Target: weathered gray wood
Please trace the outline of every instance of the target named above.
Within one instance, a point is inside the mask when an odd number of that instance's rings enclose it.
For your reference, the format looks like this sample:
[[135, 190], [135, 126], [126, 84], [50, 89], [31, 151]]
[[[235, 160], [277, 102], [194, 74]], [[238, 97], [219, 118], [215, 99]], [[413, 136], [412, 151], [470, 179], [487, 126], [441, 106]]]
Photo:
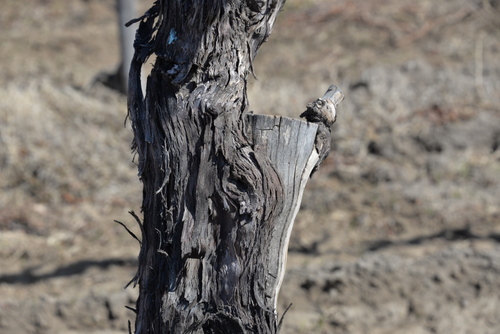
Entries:
[[[143, 184], [143, 209], [142, 239], [138, 271], [132, 282], [139, 285], [135, 333], [257, 333], [270, 334], [278, 332], [276, 301], [284, 273], [287, 246], [294, 217], [298, 209], [305, 184], [311, 172], [327, 152], [319, 147], [327, 147], [330, 137], [317, 135], [320, 128], [325, 135], [330, 130], [321, 120], [316, 124], [280, 117], [249, 115], [246, 91], [247, 77], [252, 70], [252, 62], [261, 44], [267, 39], [284, 0], [206, 1], [159, 0], [139, 21], [129, 79], [128, 107], [134, 133], [133, 147], [137, 154], [139, 176]], [[153, 53], [157, 57], [147, 82], [146, 97], [142, 94], [141, 75], [142, 66]], [[313, 107], [307, 117], [316, 122], [318, 113]]]
[[319, 160], [319, 156], [314, 146], [318, 125], [291, 118], [274, 116], [258, 115], [250, 115], [254, 149], [264, 151], [271, 161], [279, 176], [283, 187], [283, 208], [281, 214], [275, 217], [272, 223], [273, 227], [271, 231], [272, 235], [271, 241], [262, 260], [262, 265], [267, 266], [270, 279], [266, 280], [266, 294], [269, 298], [272, 305], [276, 308], [278, 294], [284, 276], [288, 246], [294, 220], [299, 209], [302, 196], [305, 186], [314, 167]]

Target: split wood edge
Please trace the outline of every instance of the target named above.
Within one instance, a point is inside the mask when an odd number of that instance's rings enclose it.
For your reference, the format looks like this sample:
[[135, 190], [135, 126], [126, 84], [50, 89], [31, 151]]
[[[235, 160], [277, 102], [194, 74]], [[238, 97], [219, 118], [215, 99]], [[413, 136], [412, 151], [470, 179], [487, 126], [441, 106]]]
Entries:
[[268, 268], [275, 268], [276, 272], [268, 273], [272, 278], [265, 283], [273, 282], [275, 283], [265, 287], [267, 296], [271, 296], [276, 313], [278, 295], [284, 278], [289, 241], [293, 227], [295, 218], [299, 210], [304, 190], [313, 169], [319, 160], [319, 155], [315, 148], [315, 139], [318, 128], [317, 124], [287, 117], [250, 114], [248, 120], [255, 150], [263, 150], [273, 165], [281, 179], [284, 193], [282, 213], [273, 221], [272, 234], [272, 241], [263, 261], [279, 264]]

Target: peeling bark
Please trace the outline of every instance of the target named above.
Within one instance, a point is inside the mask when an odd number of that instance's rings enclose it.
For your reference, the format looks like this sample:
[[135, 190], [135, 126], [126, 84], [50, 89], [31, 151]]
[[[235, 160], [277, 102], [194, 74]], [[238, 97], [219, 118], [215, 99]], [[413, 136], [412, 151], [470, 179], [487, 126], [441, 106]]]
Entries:
[[[128, 107], [134, 133], [133, 149], [137, 152], [139, 177], [143, 184], [143, 210], [142, 239], [138, 271], [132, 282], [139, 285], [135, 333], [278, 333], [276, 300], [283, 275], [288, 239], [305, 183], [319, 156], [314, 147], [318, 125], [297, 120], [249, 115], [246, 91], [247, 77], [252, 70], [252, 62], [261, 44], [267, 39], [284, 0], [248, 1], [207, 0], [203, 1], [160, 0], [141, 18], [135, 41], [135, 52], [130, 71]], [[145, 98], [141, 89], [141, 66], [153, 53], [157, 57], [148, 79]]]

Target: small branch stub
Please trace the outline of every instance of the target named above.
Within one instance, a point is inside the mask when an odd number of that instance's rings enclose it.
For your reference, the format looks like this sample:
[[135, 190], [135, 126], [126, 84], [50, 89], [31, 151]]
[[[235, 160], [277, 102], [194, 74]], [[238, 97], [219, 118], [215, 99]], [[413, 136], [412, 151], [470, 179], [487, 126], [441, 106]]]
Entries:
[[322, 97], [307, 105], [307, 109], [300, 116], [310, 122], [318, 124], [318, 129], [315, 141], [315, 147], [319, 155], [319, 160], [313, 169], [311, 175], [315, 172], [321, 163], [328, 155], [330, 150], [331, 132], [331, 126], [335, 123], [337, 116], [336, 107], [344, 100], [344, 95], [340, 89], [335, 85], [331, 85]]

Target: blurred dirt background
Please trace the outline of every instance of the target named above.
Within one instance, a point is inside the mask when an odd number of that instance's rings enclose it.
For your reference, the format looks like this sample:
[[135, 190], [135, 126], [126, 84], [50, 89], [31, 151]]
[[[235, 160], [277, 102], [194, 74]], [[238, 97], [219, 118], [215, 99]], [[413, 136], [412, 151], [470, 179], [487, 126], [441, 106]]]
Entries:
[[[249, 89], [251, 107], [255, 112], [298, 117], [307, 103], [322, 95], [332, 82], [346, 92], [332, 136], [332, 153], [308, 184], [290, 243], [288, 269], [280, 298], [280, 312], [292, 304], [284, 319], [282, 333], [500, 333], [500, 2], [496, 0], [411, 1], [407, 0], [289, 0], [276, 24], [273, 35], [260, 51], [255, 66], [258, 80], [252, 80]], [[127, 322], [134, 314], [123, 306], [133, 306], [137, 291], [123, 288], [135, 272], [138, 245], [115, 220], [119, 220], [138, 233], [128, 210], [140, 211], [141, 190], [130, 150], [131, 130], [124, 126], [127, 99], [94, 79], [116, 69], [119, 62], [116, 15], [113, 0], [3, 0], [0, 15], [0, 237], [0, 333], [127, 333]], [[151, 5], [151, 1], [141, 1], [141, 13]]]

